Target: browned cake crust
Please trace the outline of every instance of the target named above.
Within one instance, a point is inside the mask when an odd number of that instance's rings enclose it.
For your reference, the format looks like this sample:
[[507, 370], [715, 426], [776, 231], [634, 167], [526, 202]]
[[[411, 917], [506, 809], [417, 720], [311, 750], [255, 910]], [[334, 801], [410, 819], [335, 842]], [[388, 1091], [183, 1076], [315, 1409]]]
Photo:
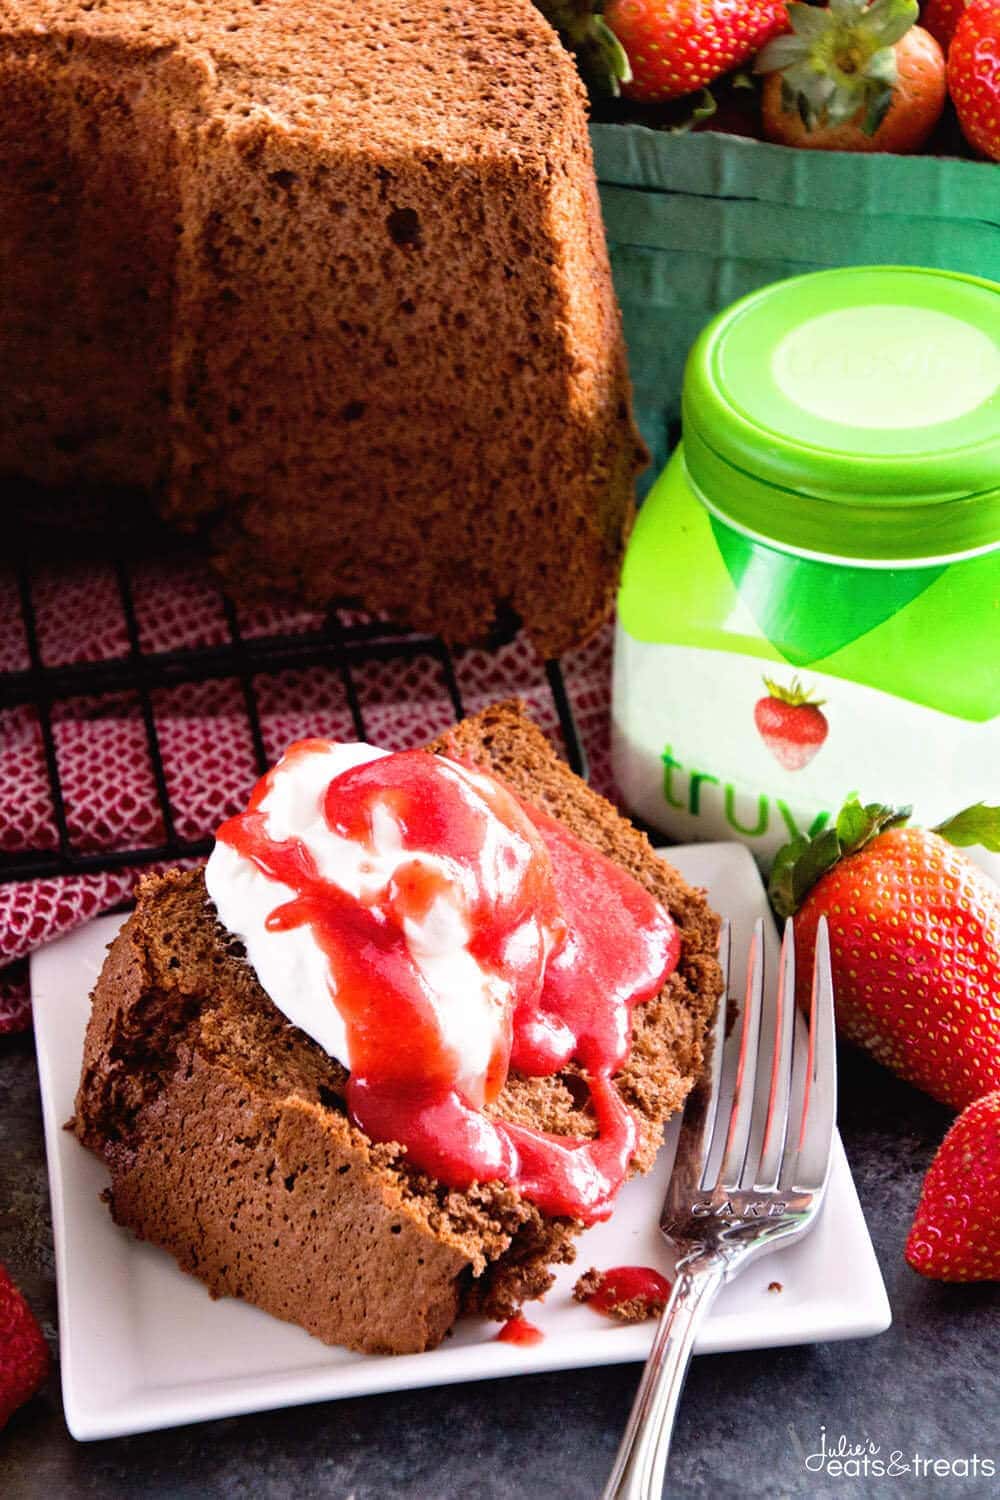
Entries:
[[606, 614], [624, 545], [641, 447], [632, 421], [620, 323], [609, 275], [580, 85], [572, 63], [530, 0], [471, 0], [457, 8], [425, 0], [204, 0], [0, 0], [0, 473], [48, 485], [136, 486], [156, 493], [170, 518], [208, 531], [224, 578], [237, 593], [282, 590], [315, 605], [345, 595], [465, 641], [485, 635], [501, 602], [521, 614], [541, 652], [555, 654], [586, 636]]
[[[136, 910], [112, 945], [94, 992], [74, 1124], [79, 1139], [103, 1156], [112, 1176], [108, 1197], [115, 1220], [170, 1251], [216, 1295], [240, 1296], [328, 1341], [371, 1352], [413, 1352], [437, 1345], [461, 1309], [503, 1318], [551, 1284], [550, 1265], [572, 1259], [577, 1222], [545, 1216], [510, 1189], [494, 1183], [454, 1192], [408, 1167], [400, 1147], [373, 1144], [345, 1117], [343, 1068], [280, 1014], [261, 988], [236, 942], [217, 923], [199, 870], [146, 880]], [[654, 855], [646, 839], [570, 771], [517, 704], [508, 702], [463, 722], [433, 746], [489, 769], [630, 871], [670, 908], [683, 938], [680, 965], [660, 996], [636, 1009], [632, 1055], [615, 1081], [641, 1126], [636, 1170], [648, 1170], [658, 1148], [663, 1121], [681, 1105], [700, 1067], [702, 1036], [721, 987], [715, 952], [718, 923], [703, 897]], [[494, 1108], [502, 1117], [560, 1133], [593, 1134], [585, 1081], [574, 1067], [557, 1077], [528, 1079], [513, 1073]]]

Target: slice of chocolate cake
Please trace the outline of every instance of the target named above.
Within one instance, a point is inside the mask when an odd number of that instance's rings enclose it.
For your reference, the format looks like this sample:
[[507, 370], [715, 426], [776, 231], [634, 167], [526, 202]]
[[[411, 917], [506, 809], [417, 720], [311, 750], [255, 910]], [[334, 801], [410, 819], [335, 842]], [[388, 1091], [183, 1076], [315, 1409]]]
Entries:
[[[627, 871], [676, 938], [666, 983], [632, 1010], [631, 1038], [603, 1085], [597, 1064], [595, 1011], [578, 1024], [573, 1049], [543, 1064], [530, 1060], [552, 1043], [561, 1023], [540, 1011], [527, 1022], [499, 1025], [507, 1047], [503, 1068], [472, 1120], [478, 1131], [521, 1150], [518, 1170], [505, 1155], [495, 1178], [456, 1185], [463, 1169], [428, 1136], [406, 1125], [407, 1144], [359, 1126], [381, 1118], [357, 1050], [351, 1072], [286, 1016], [264, 990], [240, 940], [218, 920], [201, 871], [174, 872], [143, 882], [135, 911], [112, 946], [94, 992], [76, 1111], [75, 1132], [109, 1166], [109, 1203], [116, 1221], [169, 1251], [216, 1296], [238, 1295], [330, 1342], [372, 1352], [415, 1352], [435, 1346], [463, 1310], [504, 1318], [551, 1283], [551, 1265], [573, 1258], [572, 1240], [586, 1219], [607, 1213], [614, 1181], [602, 1198], [554, 1196], [535, 1160], [542, 1146], [570, 1159], [599, 1164], [609, 1118], [630, 1121], [623, 1171], [645, 1171], [653, 1163], [665, 1119], [680, 1107], [700, 1068], [702, 1039], [721, 987], [715, 956], [718, 922], [702, 896], [654, 854], [646, 839], [568, 769], [517, 704], [507, 703], [464, 721], [433, 745], [453, 779], [511, 794], [550, 847], [576, 848], [581, 869]], [[416, 1029], [394, 1050], [397, 1116], [402, 1062], [422, 1056]], [[607, 915], [617, 923], [629, 895], [622, 881]], [[406, 775], [426, 769], [423, 752], [411, 752]], [[556, 948], [547, 938], [542, 961], [554, 968]], [[343, 801], [336, 826], [342, 833], [352, 815]], [[552, 1024], [533, 1054], [524, 1037], [540, 1035]], [[260, 788], [245, 818], [260, 817]], [[219, 842], [236, 837], [225, 824]]]

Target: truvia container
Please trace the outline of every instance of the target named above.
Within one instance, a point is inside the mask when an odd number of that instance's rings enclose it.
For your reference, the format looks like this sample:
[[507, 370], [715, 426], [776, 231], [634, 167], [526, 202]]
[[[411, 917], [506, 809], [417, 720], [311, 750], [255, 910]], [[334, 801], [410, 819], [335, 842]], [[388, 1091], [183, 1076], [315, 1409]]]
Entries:
[[678, 840], [739, 839], [767, 866], [778, 848], [797, 832], [817, 832], [854, 790], [864, 799], [913, 804], [918, 819], [932, 823], [978, 799], [1000, 803], [1000, 285], [968, 276], [916, 268], [872, 267], [823, 272], [776, 283], [732, 305], [703, 330], [688, 359], [683, 390], [683, 440], [641, 509], [628, 549], [619, 599], [613, 690], [613, 756], [617, 780], [631, 811]]

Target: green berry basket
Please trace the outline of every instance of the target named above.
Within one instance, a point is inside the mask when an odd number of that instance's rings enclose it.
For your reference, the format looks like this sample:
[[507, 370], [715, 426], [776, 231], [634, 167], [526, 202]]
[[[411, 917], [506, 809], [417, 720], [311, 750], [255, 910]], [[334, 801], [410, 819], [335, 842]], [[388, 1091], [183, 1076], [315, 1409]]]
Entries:
[[767, 283], [804, 272], [847, 265], [906, 264], [964, 272], [1000, 281], [1000, 168], [997, 164], [942, 157], [804, 151], [711, 131], [675, 135], [636, 124], [595, 123], [591, 134], [615, 284], [622, 308], [638, 420], [654, 458], [645, 485], [662, 469], [675, 433], [685, 358], [700, 329], [724, 306]]

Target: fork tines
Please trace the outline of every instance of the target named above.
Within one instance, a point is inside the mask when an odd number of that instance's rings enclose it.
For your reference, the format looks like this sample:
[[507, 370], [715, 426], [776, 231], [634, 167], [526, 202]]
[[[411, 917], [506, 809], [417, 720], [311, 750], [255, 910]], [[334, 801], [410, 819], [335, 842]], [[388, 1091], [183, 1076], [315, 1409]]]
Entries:
[[684, 1120], [685, 1154], [691, 1167], [701, 1162], [694, 1179], [702, 1193], [820, 1192], [827, 1177], [835, 1119], [836, 1087], [833, 992], [827, 925], [822, 918], [817, 927], [808, 1008], [808, 1042], [801, 1036], [796, 1046], [796, 953], [792, 920], [785, 923], [776, 985], [767, 986], [764, 919], [757, 920], [752, 933], [741, 1017], [726, 1040], [727, 1025], [737, 1004], [730, 993], [731, 939], [727, 923], [719, 949], [726, 983], [709, 1046], [708, 1070], [698, 1101], [692, 1101]]

